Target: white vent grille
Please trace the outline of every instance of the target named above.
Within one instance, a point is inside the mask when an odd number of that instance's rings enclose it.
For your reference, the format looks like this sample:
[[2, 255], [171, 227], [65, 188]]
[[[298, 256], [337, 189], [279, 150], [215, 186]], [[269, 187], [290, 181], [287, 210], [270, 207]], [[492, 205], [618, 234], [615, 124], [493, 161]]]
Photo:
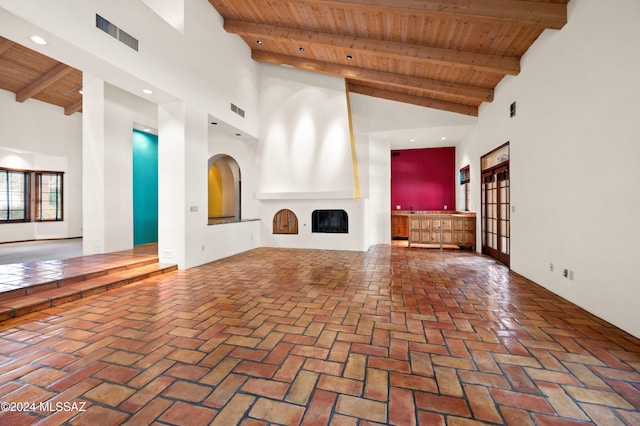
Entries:
[[136, 51], [138, 51], [138, 40], [126, 32], [116, 26], [106, 19], [96, 14], [96, 27], [101, 30], [108, 34], [117, 39], [124, 44]]
[[133, 49], [137, 51], [138, 51], [138, 40], [126, 32], [120, 29], [119, 31], [118, 38], [121, 42]]
[[231, 111], [237, 114], [243, 118], [245, 117], [245, 111], [237, 106], [235, 104], [231, 103]]
[[101, 30], [115, 38], [117, 38], [118, 28], [118, 27], [113, 24], [99, 15], [96, 15], [96, 27]]

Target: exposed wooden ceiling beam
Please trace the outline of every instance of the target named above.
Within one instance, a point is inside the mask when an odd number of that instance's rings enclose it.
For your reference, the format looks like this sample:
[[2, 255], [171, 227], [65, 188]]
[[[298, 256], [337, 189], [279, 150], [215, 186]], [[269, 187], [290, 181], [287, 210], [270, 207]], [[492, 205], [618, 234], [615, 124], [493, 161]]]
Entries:
[[277, 54], [262, 51], [252, 50], [252, 57], [255, 61], [279, 65], [286, 64], [300, 69], [338, 76], [345, 78], [382, 84], [411, 89], [419, 89], [431, 93], [465, 99], [471, 99], [483, 102], [493, 100], [493, 90], [485, 88], [458, 84], [422, 78], [336, 64]]
[[232, 33], [261, 40], [283, 40], [296, 41], [302, 43], [310, 43], [326, 48], [341, 48], [348, 49], [355, 54], [377, 55], [402, 60], [408, 59], [421, 63], [434, 63], [440, 65], [449, 65], [501, 74], [516, 75], [520, 72], [519, 58], [476, 53], [386, 41], [344, 36], [333, 34], [295, 29], [234, 20], [225, 20], [224, 25], [225, 30]]
[[0, 56], [14, 45], [14, 44], [15, 43], [10, 40], [0, 37]]
[[16, 101], [23, 102], [46, 88], [61, 78], [73, 71], [74, 69], [64, 64], [60, 63], [19, 91], [16, 95]]
[[76, 102], [72, 104], [65, 107], [64, 110], [65, 115], [72, 115], [73, 113], [81, 111], [82, 107], [82, 99], [81, 99]]
[[445, 15], [463, 20], [474, 19], [481, 19], [502, 22], [515, 22], [519, 24], [532, 25], [555, 29], [561, 29], [567, 22], [567, 4], [520, 0], [442, 0], [436, 1], [414, 0], [283, 0], [289, 2], [302, 3], [311, 6], [327, 6], [341, 8], [361, 8], [366, 7], [368, 11], [391, 12], [409, 12], [415, 15]]
[[424, 97], [389, 91], [360, 85], [349, 82], [348, 87], [350, 92], [375, 97], [431, 108], [453, 112], [473, 116], [478, 116], [478, 107], [475, 106], [437, 100]]

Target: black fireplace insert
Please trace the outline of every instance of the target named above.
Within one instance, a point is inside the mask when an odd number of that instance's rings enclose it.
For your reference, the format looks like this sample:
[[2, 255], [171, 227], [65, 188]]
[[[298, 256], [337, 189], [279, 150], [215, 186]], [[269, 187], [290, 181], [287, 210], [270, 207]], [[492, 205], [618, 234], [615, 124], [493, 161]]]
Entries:
[[312, 233], [348, 233], [348, 214], [343, 210], [316, 210], [312, 212]]

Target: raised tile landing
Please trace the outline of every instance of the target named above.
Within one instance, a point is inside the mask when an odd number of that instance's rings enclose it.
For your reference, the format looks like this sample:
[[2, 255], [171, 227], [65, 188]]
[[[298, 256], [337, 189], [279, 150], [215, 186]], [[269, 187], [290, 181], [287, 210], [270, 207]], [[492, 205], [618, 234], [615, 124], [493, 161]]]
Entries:
[[15, 317], [64, 303], [114, 288], [120, 287], [159, 274], [176, 270], [175, 265], [159, 265], [157, 254], [157, 244], [138, 245], [134, 249], [113, 253], [92, 255], [59, 260], [48, 260], [0, 265], [0, 321]]

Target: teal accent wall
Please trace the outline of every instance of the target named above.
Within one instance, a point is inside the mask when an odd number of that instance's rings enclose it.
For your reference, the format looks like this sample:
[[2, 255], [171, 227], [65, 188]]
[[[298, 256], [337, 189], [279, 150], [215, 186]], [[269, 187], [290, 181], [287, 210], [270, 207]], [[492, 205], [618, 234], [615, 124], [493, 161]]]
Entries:
[[158, 136], [137, 130], [133, 130], [133, 203], [134, 225], [134, 246], [158, 241]]

